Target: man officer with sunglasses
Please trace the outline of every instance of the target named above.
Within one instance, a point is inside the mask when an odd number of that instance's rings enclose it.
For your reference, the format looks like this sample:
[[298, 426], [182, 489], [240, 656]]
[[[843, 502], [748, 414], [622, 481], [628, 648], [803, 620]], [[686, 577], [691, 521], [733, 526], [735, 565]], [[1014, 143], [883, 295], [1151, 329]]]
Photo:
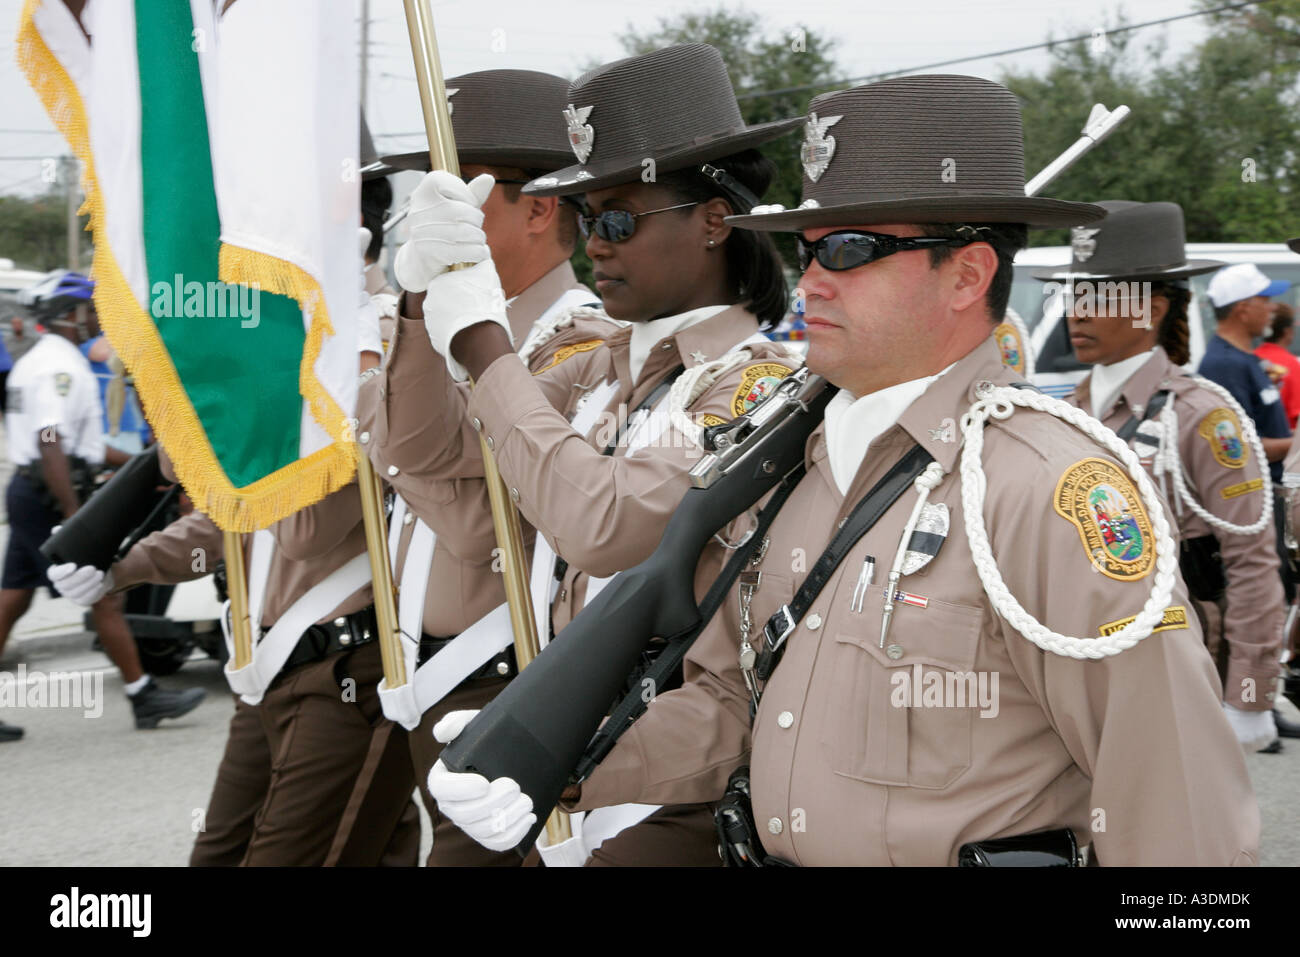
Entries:
[[[943, 865], [1004, 862], [1007, 846], [1054, 863], [1078, 863], [1086, 844], [1104, 865], [1255, 863], [1259, 816], [1240, 749], [1220, 709], [1218, 683], [1177, 572], [1168, 518], [1135, 459], [1123, 464], [1094, 420], [1017, 383], [988, 334], [1007, 306], [1013, 253], [1026, 242], [1025, 228], [1087, 224], [1104, 215], [1096, 206], [1025, 197], [1020, 113], [1015, 96], [994, 82], [959, 76], [916, 76], [818, 96], [804, 130], [804, 204], [792, 212], [763, 207], [728, 222], [752, 230], [799, 229], [811, 369], [840, 388], [807, 445], [806, 468], [738, 585], [688, 654], [684, 687], [660, 695], [570, 799], [577, 809], [627, 801], [688, 802], [725, 800], [718, 830], [732, 862], [814, 865]], [[531, 800], [499, 779], [464, 817], [492, 814], [506, 831], [532, 817]], [[472, 791], [472, 776], [446, 773], [448, 790]], [[746, 671], [760, 694], [753, 718]], [[491, 805], [497, 794], [511, 794], [514, 804]], [[748, 636], [758, 655], [741, 654]]]

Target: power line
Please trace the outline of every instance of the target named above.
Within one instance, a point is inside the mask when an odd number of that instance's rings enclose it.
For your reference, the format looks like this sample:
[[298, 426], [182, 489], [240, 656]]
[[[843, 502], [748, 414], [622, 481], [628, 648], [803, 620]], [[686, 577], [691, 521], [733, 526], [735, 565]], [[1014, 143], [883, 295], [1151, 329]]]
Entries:
[[[1058, 40], [1051, 40], [1004, 50], [963, 57], [868, 75], [777, 89], [738, 94], [737, 101], [831, 88], [842, 89], [863, 83], [894, 76], [969, 62], [1048, 48], [1058, 45], [1092, 39], [1097, 33], [1088, 33]], [[1243, 2], [1228, 4], [1206, 10], [1172, 16], [1104, 31], [1104, 35], [1120, 34], [1191, 18], [1200, 17], [1220, 12], [1274, 2], [1274, 0], [1247, 0]]]

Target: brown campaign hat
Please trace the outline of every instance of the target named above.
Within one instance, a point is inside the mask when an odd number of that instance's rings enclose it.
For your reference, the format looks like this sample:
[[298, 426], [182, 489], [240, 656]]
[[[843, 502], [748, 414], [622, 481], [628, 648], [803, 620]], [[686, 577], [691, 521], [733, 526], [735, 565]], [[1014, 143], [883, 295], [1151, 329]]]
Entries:
[[667, 47], [598, 67], [575, 80], [569, 88], [566, 103], [556, 119], [571, 148], [568, 158], [579, 162], [528, 183], [523, 191], [536, 195], [568, 195], [640, 181], [652, 162], [655, 174], [670, 172], [755, 147], [791, 131], [800, 121], [799, 117], [751, 126], [745, 125], [720, 52], [706, 44], [686, 44]]
[[394, 171], [378, 157], [363, 111], [360, 117], [359, 164], [362, 180], [366, 181], [387, 175]]
[[1286, 241], [1287, 245], [1293, 252], [1300, 253], [1300, 237]]
[[[573, 159], [560, 115], [566, 103], [569, 84], [564, 78], [536, 71], [503, 69], [474, 72], [445, 80], [460, 165], [474, 164], [550, 170], [563, 165]], [[393, 170], [430, 170], [429, 156], [426, 150], [384, 156], [383, 161]]]
[[1080, 279], [1177, 279], [1212, 271], [1227, 264], [1217, 260], [1186, 260], [1184, 215], [1180, 205], [1170, 202], [1141, 203], [1128, 201], [1101, 201], [1096, 204], [1107, 211], [1106, 220], [1095, 226], [1072, 229], [1072, 261], [1061, 266], [1036, 269], [1031, 274], [1041, 280]]
[[728, 224], [763, 231], [797, 231], [806, 227], [895, 223], [1018, 223], [1033, 227], [1062, 227], [1093, 222], [1105, 215], [1100, 208], [1086, 204], [1025, 196], [1023, 133], [1017, 96], [1003, 86], [987, 80], [962, 75], [923, 75], [896, 78], [814, 97], [804, 127], [805, 138], [800, 154], [804, 170], [802, 204], [795, 210], [777, 210], [727, 218]]

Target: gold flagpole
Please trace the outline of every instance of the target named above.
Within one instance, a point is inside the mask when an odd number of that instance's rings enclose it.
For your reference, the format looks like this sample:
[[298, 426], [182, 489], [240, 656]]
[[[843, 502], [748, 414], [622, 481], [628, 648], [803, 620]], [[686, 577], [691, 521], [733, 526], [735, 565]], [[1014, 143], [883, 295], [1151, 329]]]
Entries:
[[242, 534], [235, 532], [223, 531], [223, 547], [227, 581], [227, 593], [230, 601], [231, 631], [234, 647], [234, 668], [239, 669], [247, 666], [251, 661], [251, 630], [248, 605], [248, 593], [242, 539]]
[[[482, 455], [496, 538], [503, 560], [503, 572], [518, 667], [522, 670], [539, 652], [519, 519], [495, 464], [492, 452], [480, 436]], [[459, 175], [460, 171], [437, 46], [429, 0], [403, 0], [430, 152], [431, 167]], [[546, 823], [549, 843], [553, 846], [572, 836], [567, 814], [556, 809]]]

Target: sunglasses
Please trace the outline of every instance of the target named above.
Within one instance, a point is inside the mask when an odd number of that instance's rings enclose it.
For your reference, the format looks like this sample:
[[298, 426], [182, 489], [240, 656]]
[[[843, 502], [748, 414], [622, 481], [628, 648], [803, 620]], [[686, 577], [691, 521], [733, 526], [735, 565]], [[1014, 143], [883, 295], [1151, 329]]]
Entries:
[[584, 239], [589, 238], [593, 229], [598, 237], [612, 243], [620, 243], [634, 236], [637, 218], [668, 211], [696, 206], [700, 202], [690, 202], [639, 213], [634, 213], [624, 210], [607, 210], [595, 216], [580, 213], [578, 220], [581, 233]]
[[898, 252], [939, 247], [968, 245], [977, 239], [934, 237], [899, 237], [862, 231], [845, 230], [830, 233], [814, 241], [807, 241], [800, 235], [796, 236], [798, 259], [801, 270], [806, 271], [814, 259], [825, 269], [833, 271], [844, 271], [868, 264]]

